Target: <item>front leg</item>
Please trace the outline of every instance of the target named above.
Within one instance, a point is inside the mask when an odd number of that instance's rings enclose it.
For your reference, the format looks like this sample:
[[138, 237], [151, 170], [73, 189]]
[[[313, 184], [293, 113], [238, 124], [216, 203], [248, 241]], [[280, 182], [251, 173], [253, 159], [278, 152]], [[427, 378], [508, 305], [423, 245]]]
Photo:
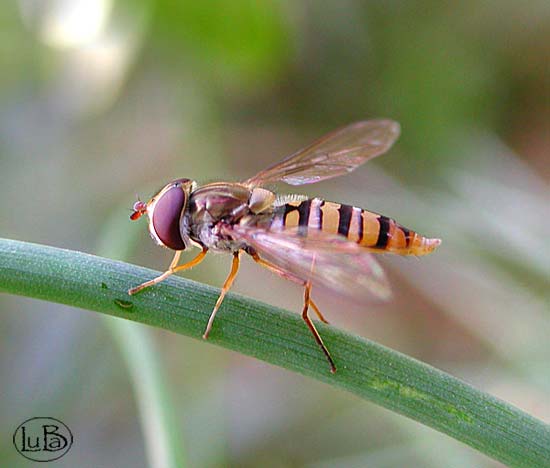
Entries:
[[167, 271], [155, 278], [128, 290], [128, 295], [133, 295], [150, 286], [157, 284], [161, 282], [176, 272], [185, 270], [193, 267], [197, 265], [202, 262], [205, 257], [208, 250], [205, 246], [203, 250], [194, 258], [190, 261], [180, 266], [176, 266], [180, 258], [182, 251], [176, 251], [173, 259]]

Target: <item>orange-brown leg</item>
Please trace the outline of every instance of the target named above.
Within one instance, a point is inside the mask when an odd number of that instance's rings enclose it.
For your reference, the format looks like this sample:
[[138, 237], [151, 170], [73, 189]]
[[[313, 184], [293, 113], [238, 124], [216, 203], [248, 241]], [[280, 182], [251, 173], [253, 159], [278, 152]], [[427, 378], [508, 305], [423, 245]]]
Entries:
[[[254, 260], [255, 261], [262, 266], [270, 270], [276, 274], [284, 278], [294, 282], [302, 286], [306, 286], [307, 282], [285, 271], [261, 258], [257, 253], [251, 255]], [[319, 319], [323, 322], [329, 325], [329, 323], [320, 311], [318, 307], [311, 298], [309, 303], [312, 307]]]
[[311, 283], [307, 282], [305, 286], [304, 293], [304, 305], [302, 313], [302, 318], [306, 323], [314, 337], [317, 343], [320, 347], [325, 355], [329, 363], [331, 372], [334, 373], [336, 372], [336, 367], [334, 362], [329, 352], [322, 339], [315, 326], [309, 317], [308, 314], [309, 305], [311, 305], [310, 293], [311, 291]]
[[210, 316], [207, 326], [203, 335], [203, 339], [207, 339], [212, 327], [213, 322], [216, 314], [226, 294], [230, 289], [237, 275], [239, 267], [240, 261], [240, 251], [233, 254], [233, 258], [231, 270], [223, 285], [222, 290], [213, 310]]
[[194, 258], [190, 261], [182, 265], [178, 266], [177, 265], [181, 255], [182, 251], [176, 251], [173, 259], [167, 271], [155, 278], [130, 289], [128, 292], [129, 295], [133, 295], [146, 288], [161, 282], [176, 272], [185, 270], [193, 267], [201, 263], [205, 256], [208, 250], [205, 246], [203, 250]]
[[330, 324], [329, 323], [325, 318], [321, 312], [318, 307], [310, 297], [309, 303], [320, 320], [326, 324]]
[[312, 333], [316, 341], [329, 361], [330, 368], [332, 373], [336, 372], [336, 368], [333, 360], [328, 350], [313, 323], [307, 313], [310, 305], [311, 306], [321, 321], [328, 323], [317, 306], [312, 300], [310, 296], [311, 290], [311, 283], [305, 281], [289, 273], [261, 258], [256, 252], [250, 255], [257, 263], [265, 267], [284, 278], [292, 281], [304, 286], [304, 305], [302, 313], [302, 317]]

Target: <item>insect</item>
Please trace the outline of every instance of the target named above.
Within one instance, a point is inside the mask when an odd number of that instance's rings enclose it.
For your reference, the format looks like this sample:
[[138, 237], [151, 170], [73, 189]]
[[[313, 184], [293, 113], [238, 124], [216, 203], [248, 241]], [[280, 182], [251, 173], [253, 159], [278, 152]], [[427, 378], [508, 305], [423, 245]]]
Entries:
[[[166, 185], [146, 203], [139, 200], [134, 204], [130, 219], [135, 220], [148, 214], [150, 235], [158, 244], [173, 250], [175, 254], [167, 271], [155, 278], [129, 290], [131, 295], [160, 282], [175, 273], [198, 265], [210, 250], [231, 253], [233, 257], [230, 271], [208, 321], [202, 338], [207, 339], [218, 311], [238, 272], [241, 253], [247, 253], [256, 262], [284, 278], [304, 287], [303, 318], [329, 363], [331, 372], [336, 372], [336, 365], [308, 313], [311, 307], [321, 321], [327, 322], [311, 296], [312, 286], [319, 286], [358, 299], [368, 295], [386, 298], [391, 294], [385, 275], [372, 254], [383, 253], [420, 256], [431, 253], [440, 243], [440, 239], [424, 237], [385, 216], [356, 207], [298, 195], [278, 195], [264, 187], [268, 184], [283, 182], [292, 185], [310, 184], [342, 175], [352, 171], [368, 160], [386, 152], [398, 137], [400, 130], [399, 123], [380, 119], [357, 122], [330, 133], [303, 149], [242, 182], [216, 182], [201, 186], [191, 179], [177, 179]], [[181, 253], [191, 246], [199, 247], [202, 251], [188, 263], [178, 265]]]

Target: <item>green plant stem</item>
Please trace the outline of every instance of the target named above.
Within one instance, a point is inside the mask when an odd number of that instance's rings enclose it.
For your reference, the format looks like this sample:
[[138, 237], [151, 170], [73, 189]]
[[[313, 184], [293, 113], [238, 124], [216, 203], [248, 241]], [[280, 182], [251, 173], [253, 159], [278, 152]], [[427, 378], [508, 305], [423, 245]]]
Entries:
[[[144, 448], [150, 468], [183, 468], [187, 466], [185, 454], [185, 442], [182, 435], [181, 423], [177, 418], [177, 412], [172, 399], [167, 377], [157, 352], [151, 329], [140, 324], [106, 315], [102, 315], [103, 320], [123, 358], [130, 380], [143, 434]], [[99, 237], [98, 254], [121, 260], [128, 258], [136, 243], [139, 231], [130, 228], [127, 218], [127, 210], [121, 207], [114, 210], [104, 223]]]
[[[506, 403], [432, 367], [377, 344], [320, 323], [318, 327], [338, 366], [338, 373], [331, 374], [325, 359], [298, 315], [230, 293], [220, 310], [210, 337], [210, 342], [303, 374], [343, 389], [443, 432], [510, 466], [525, 467], [550, 467], [550, 426]], [[66, 304], [136, 321], [200, 339], [218, 293], [217, 289], [181, 278], [172, 277], [161, 284], [132, 297], [127, 295], [128, 288], [156, 276], [158, 272], [128, 264], [82, 253], [10, 240], [0, 240], [0, 291]]]

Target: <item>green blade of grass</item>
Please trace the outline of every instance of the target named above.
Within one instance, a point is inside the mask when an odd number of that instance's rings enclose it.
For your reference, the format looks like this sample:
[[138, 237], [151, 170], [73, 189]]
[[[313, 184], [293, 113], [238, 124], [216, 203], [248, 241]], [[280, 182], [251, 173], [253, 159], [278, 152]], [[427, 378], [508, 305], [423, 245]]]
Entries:
[[[208, 342], [222, 346], [308, 376], [349, 391], [365, 399], [402, 414], [449, 435], [510, 466], [525, 467], [550, 467], [550, 426], [504, 402], [432, 367], [377, 344], [320, 323], [318, 327], [338, 366], [338, 373], [331, 374], [325, 359], [298, 315], [232, 293], [226, 298], [217, 318]], [[126, 292], [128, 288], [156, 276], [157, 272], [125, 263], [72, 251], [11, 240], [0, 240], [0, 291], [61, 303], [132, 320], [200, 339], [219, 290], [181, 278], [172, 277], [161, 284], [136, 296], [129, 297]]]
[[[139, 417], [144, 441], [144, 448], [150, 468], [183, 468], [187, 466], [184, 441], [180, 424], [177, 419], [177, 412], [171, 397], [167, 376], [159, 357], [151, 329], [134, 322], [119, 319], [103, 314], [103, 320], [121, 354], [128, 372]], [[125, 260], [136, 243], [138, 230], [129, 230], [125, 209], [117, 209], [105, 221], [99, 240], [98, 253], [102, 255]]]

